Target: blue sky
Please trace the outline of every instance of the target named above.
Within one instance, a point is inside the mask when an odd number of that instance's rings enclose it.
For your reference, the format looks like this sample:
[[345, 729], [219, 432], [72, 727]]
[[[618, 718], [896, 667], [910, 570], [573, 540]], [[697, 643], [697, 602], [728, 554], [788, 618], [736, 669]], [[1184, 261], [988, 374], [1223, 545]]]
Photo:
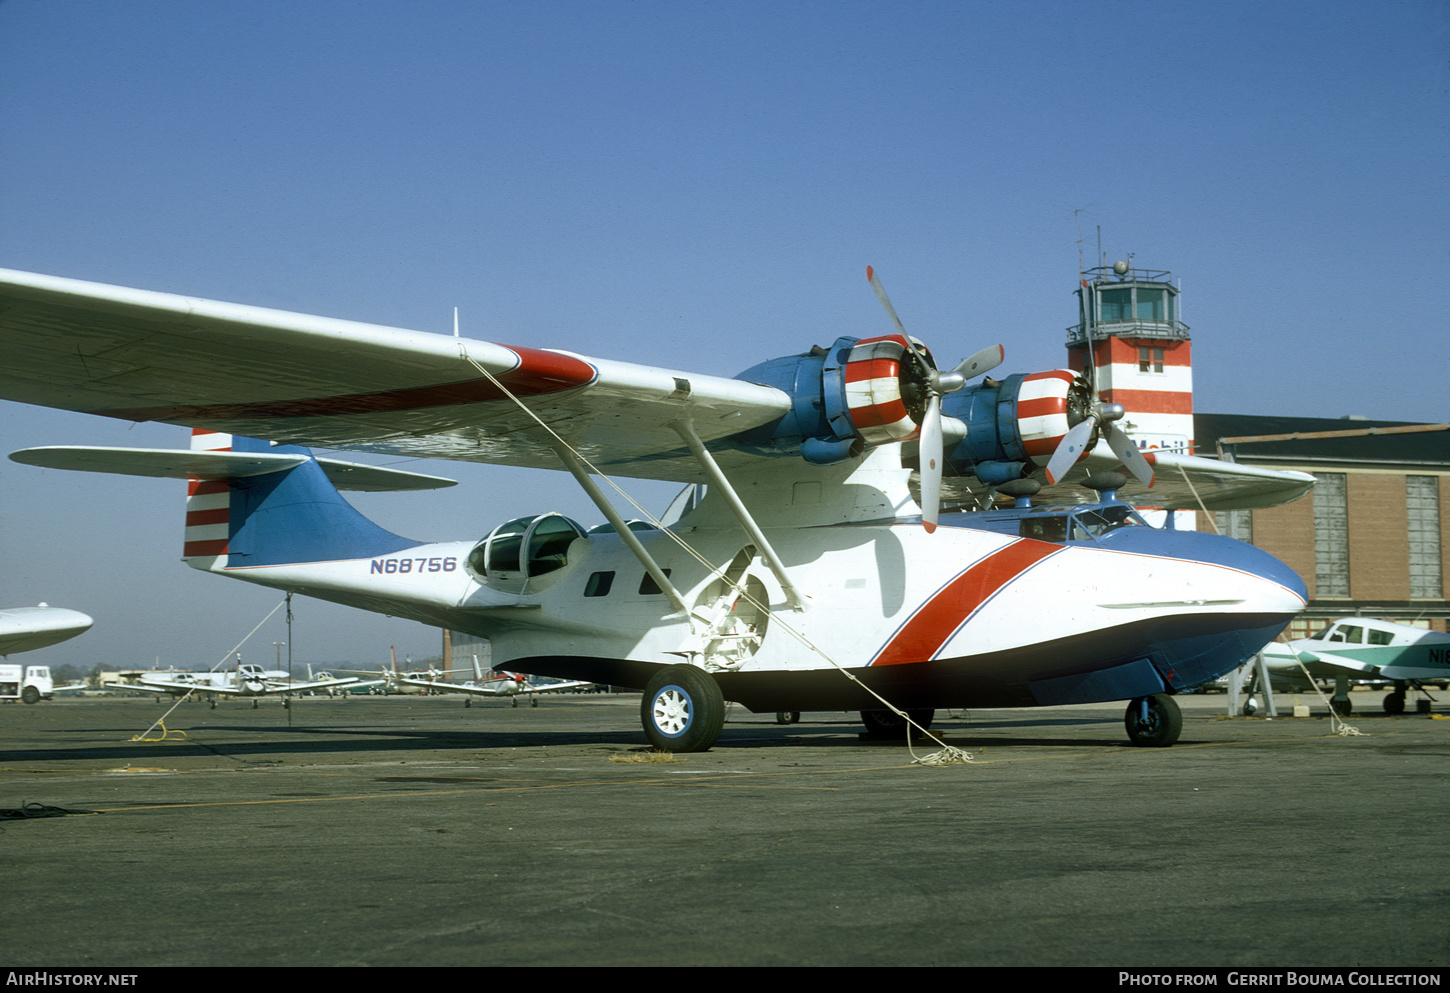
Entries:
[[[1444, 2], [725, 3], [252, 2], [241, 4], [0, 1], [0, 266], [447, 333], [457, 305], [465, 335], [729, 376], [763, 359], [888, 327], [863, 275], [876, 266], [907, 326], [950, 363], [994, 340], [1007, 345], [1006, 372], [1063, 366], [1080, 250], [1091, 266], [1100, 225], [1104, 255], [1175, 272], [1193, 335], [1197, 410], [1443, 422], [1449, 361], [1450, 9]], [[65, 604], [97, 617], [92, 633], [30, 657], [58, 664], [211, 664], [274, 605], [275, 593], [193, 573], [179, 563], [181, 496], [165, 483], [45, 472], [0, 461], [0, 602]], [[429, 541], [479, 536], [504, 518], [555, 508], [592, 524], [599, 515], [556, 474], [431, 464], [420, 467], [465, 481], [447, 494], [373, 497], [360, 504], [390, 530]], [[380, 662], [390, 644], [417, 657], [437, 652], [437, 633], [421, 626], [299, 600], [296, 658]], [[173, 446], [182, 432], [0, 403], [3, 450], [60, 443]], [[286, 636], [272, 623], [254, 638], [264, 654]], [[673, 488], [640, 486], [656, 504]]]

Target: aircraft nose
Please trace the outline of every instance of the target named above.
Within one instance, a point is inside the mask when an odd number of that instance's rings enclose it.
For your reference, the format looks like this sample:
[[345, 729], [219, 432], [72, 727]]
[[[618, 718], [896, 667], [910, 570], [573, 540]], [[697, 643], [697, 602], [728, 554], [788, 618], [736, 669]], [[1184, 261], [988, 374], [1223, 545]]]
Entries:
[[1278, 558], [1259, 548], [1236, 540], [1206, 534], [1205, 538], [1216, 539], [1215, 544], [1219, 545], [1221, 557], [1209, 558], [1204, 560], [1242, 570], [1282, 589], [1283, 596], [1277, 598], [1271, 591], [1262, 594], [1272, 600], [1282, 600], [1285, 609], [1297, 612], [1308, 602], [1307, 584], [1296, 572]]
[[1238, 540], [1219, 535], [1192, 531], [1168, 531], [1139, 528], [1122, 528], [1108, 534], [1104, 543], [1115, 549], [1183, 559], [1231, 569], [1256, 577], [1269, 585], [1255, 590], [1256, 598], [1262, 598], [1265, 607], [1296, 613], [1308, 602], [1306, 583], [1294, 570], [1269, 552]]

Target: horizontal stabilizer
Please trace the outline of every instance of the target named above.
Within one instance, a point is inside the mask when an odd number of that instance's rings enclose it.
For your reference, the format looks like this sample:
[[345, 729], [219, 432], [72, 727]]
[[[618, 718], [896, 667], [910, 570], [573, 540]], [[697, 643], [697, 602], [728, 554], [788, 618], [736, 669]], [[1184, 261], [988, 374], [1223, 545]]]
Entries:
[[[48, 446], [21, 450], [10, 455], [12, 461], [39, 467], [167, 478], [227, 479], [263, 475], [290, 469], [308, 460], [308, 456], [299, 454], [231, 452], [74, 446]], [[437, 489], [456, 485], [456, 481], [440, 477], [318, 457], [317, 462], [331, 483], [339, 490], [377, 492]]]

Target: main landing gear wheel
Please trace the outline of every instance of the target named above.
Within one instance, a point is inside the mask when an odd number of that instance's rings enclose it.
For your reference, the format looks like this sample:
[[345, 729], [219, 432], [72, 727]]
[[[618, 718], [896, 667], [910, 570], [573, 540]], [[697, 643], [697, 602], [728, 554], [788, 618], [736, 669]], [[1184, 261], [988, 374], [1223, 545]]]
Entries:
[[[865, 735], [868, 739], [879, 740], [904, 740], [908, 726], [907, 720], [893, 711], [885, 710], [864, 710], [859, 713], [866, 729]], [[934, 718], [935, 710], [907, 710], [905, 715], [923, 730], [929, 729]]]
[[1395, 691], [1386, 695], [1383, 702], [1383, 708], [1386, 714], [1391, 715], [1400, 715], [1404, 713], [1406, 704], [1406, 694], [1402, 691]]
[[1331, 708], [1334, 713], [1340, 716], [1347, 716], [1351, 714], [1353, 709], [1352, 701], [1347, 698], [1331, 698], [1330, 703]]
[[801, 712], [796, 711], [792, 712], [776, 712], [776, 723], [786, 725], [799, 723], [801, 719]]
[[1125, 726], [1132, 744], [1144, 747], [1167, 747], [1173, 745], [1181, 735], [1182, 723], [1181, 710], [1171, 695], [1161, 693], [1146, 697], [1135, 698], [1128, 703], [1125, 715]]
[[725, 708], [723, 695], [717, 682], [702, 670], [689, 665], [673, 665], [660, 670], [649, 682], [642, 699], [641, 718], [646, 737], [654, 748], [672, 752], [707, 751], [715, 743], [723, 727]]

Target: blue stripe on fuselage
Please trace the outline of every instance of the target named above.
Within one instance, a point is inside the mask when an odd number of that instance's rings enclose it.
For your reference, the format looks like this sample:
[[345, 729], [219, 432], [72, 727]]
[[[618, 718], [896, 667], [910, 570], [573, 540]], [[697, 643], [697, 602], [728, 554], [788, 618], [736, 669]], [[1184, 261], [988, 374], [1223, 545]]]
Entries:
[[1073, 543], [1092, 547], [1220, 565], [1258, 576], [1283, 586], [1307, 602], [1307, 588], [1302, 578], [1284, 563], [1263, 550], [1241, 541], [1216, 534], [1143, 527], [1121, 527], [1100, 536], [1094, 541]]

